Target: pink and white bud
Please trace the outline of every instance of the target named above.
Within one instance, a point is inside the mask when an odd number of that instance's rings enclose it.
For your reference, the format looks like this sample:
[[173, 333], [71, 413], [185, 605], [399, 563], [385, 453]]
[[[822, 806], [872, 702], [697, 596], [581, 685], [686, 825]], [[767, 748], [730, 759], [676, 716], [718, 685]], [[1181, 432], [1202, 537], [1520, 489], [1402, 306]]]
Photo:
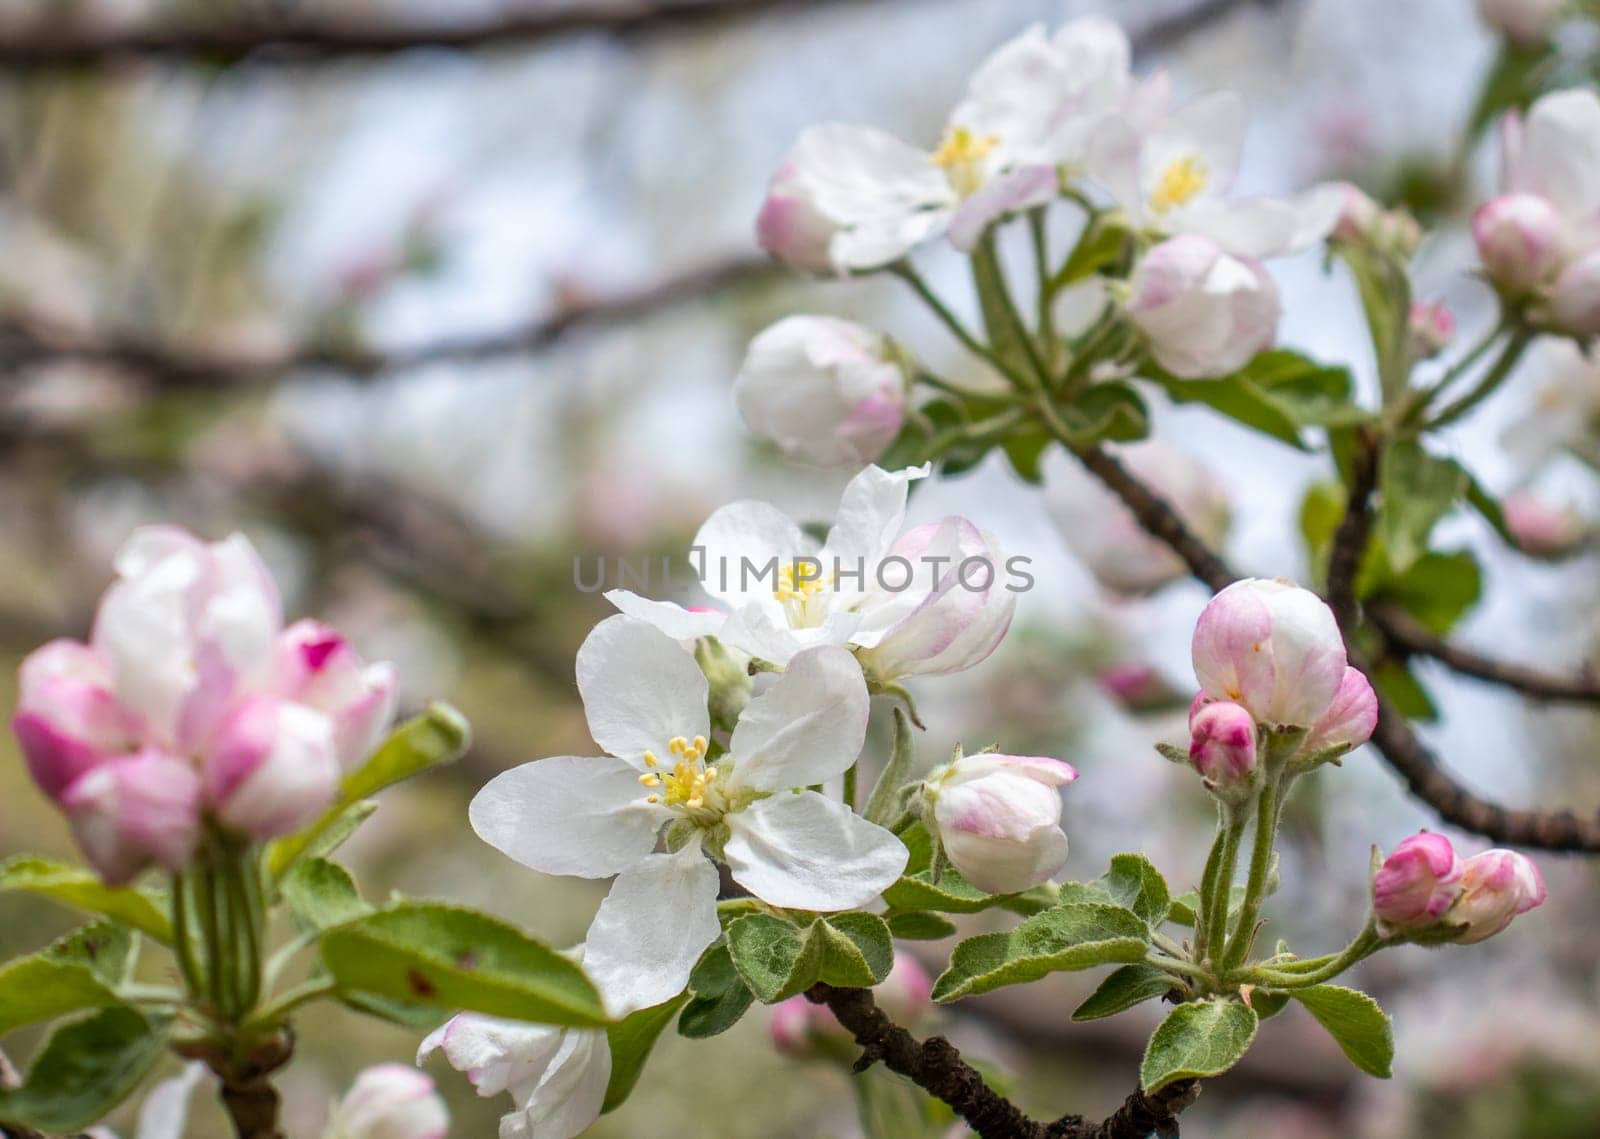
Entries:
[[1110, 666], [1099, 673], [1096, 679], [1098, 689], [1126, 711], [1136, 714], [1158, 711], [1180, 705], [1181, 695], [1158, 670], [1145, 663], [1129, 661]]
[[1347, 665], [1345, 646], [1331, 609], [1314, 594], [1283, 580], [1248, 579], [1231, 584], [1208, 603], [1198, 619], [1192, 643], [1193, 666], [1202, 689], [1210, 698], [1241, 703], [1257, 721], [1279, 727], [1312, 728], [1327, 713], [1342, 683]]
[[298, 620], [279, 637], [274, 692], [326, 714], [332, 722], [336, 753], [343, 769], [350, 770], [371, 754], [392, 727], [397, 703], [397, 680], [394, 667], [386, 662], [367, 665], [341, 634], [313, 620]]
[[1378, 721], [1378, 705], [1376, 693], [1365, 675], [1355, 668], [1347, 666], [1332, 702], [1301, 744], [1301, 754], [1311, 756], [1340, 749], [1339, 754], [1354, 749], [1370, 739]]
[[1452, 310], [1443, 303], [1414, 302], [1410, 311], [1408, 335], [1409, 354], [1415, 359], [1426, 359], [1437, 355], [1450, 345], [1456, 335], [1456, 321]]
[[1583, 545], [1587, 535], [1587, 528], [1582, 518], [1572, 510], [1553, 507], [1529, 492], [1520, 491], [1509, 494], [1502, 500], [1501, 507], [1506, 526], [1520, 550], [1534, 557], [1557, 558], [1573, 553]]
[[830, 273], [835, 269], [830, 253], [831, 241], [840, 228], [817, 207], [799, 177], [794, 162], [786, 161], [772, 177], [757, 220], [757, 239], [762, 248], [775, 258], [795, 268], [818, 274]]
[[335, 751], [334, 732], [328, 717], [304, 705], [268, 696], [255, 696], [240, 704], [221, 724], [204, 768], [205, 803], [229, 829], [258, 840], [290, 834], [311, 822], [334, 801], [341, 772]]
[[907, 676], [948, 674], [972, 667], [990, 656], [1009, 629], [1015, 611], [1016, 593], [1007, 587], [1006, 560], [995, 538], [961, 516], [948, 517], [907, 530], [890, 548], [885, 560], [902, 557], [909, 566], [915, 587], [895, 594], [883, 590], [883, 581], [901, 582], [893, 568], [871, 576], [876, 591], [861, 608], [873, 616], [852, 637], [860, 664], [872, 679], [888, 683]]
[[188, 762], [154, 749], [107, 760], [85, 773], [65, 790], [60, 801], [81, 852], [98, 874], [110, 885], [124, 885], [153, 863], [173, 872], [182, 870], [193, 857], [201, 825], [201, 790], [199, 777]]
[[1547, 199], [1535, 194], [1518, 192], [1501, 195], [1480, 206], [1473, 216], [1473, 233], [1486, 276], [1499, 288], [1518, 293], [1533, 289], [1550, 281], [1560, 270], [1563, 260], [1564, 226], [1560, 214]]
[[1127, 315], [1145, 336], [1152, 354], [1165, 369], [1182, 378], [1216, 378], [1236, 371], [1274, 343], [1281, 307], [1277, 286], [1260, 262], [1227, 254], [1211, 239], [1187, 233], [1162, 242], [1151, 249], [1135, 269], [1126, 306]]
[[1216, 701], [1193, 706], [1190, 718], [1191, 739], [1189, 757], [1207, 788], [1215, 792], [1226, 793], [1250, 782], [1257, 767], [1257, 729], [1254, 717], [1241, 705], [1226, 701]]
[[1549, 39], [1562, 13], [1566, 0], [1477, 0], [1477, 9], [1482, 20], [1492, 29], [1511, 42], [1525, 46], [1539, 45]]
[[1547, 890], [1541, 873], [1534, 862], [1520, 853], [1501, 849], [1492, 849], [1467, 859], [1463, 865], [1458, 896], [1443, 918], [1447, 923], [1467, 926], [1455, 941], [1460, 944], [1470, 944], [1482, 941], [1504, 930], [1515, 917], [1539, 906], [1546, 900]]
[[263, 686], [270, 677], [282, 618], [277, 588], [250, 542], [241, 533], [208, 545], [179, 528], [159, 526], [139, 529], [123, 544], [114, 561], [119, 580], [103, 595], [91, 642], [108, 667], [121, 704], [139, 717], [151, 741], [185, 754], [201, 747], [237, 694]]
[[444, 1139], [449, 1129], [450, 1116], [430, 1077], [404, 1064], [390, 1063], [369, 1068], [359, 1074], [350, 1089], [334, 1108], [324, 1139]]
[[1547, 317], [1550, 327], [1556, 331], [1580, 338], [1600, 337], [1600, 245], [1566, 266], [1550, 290], [1547, 305]]
[[1465, 867], [1445, 835], [1423, 832], [1403, 840], [1384, 861], [1373, 879], [1373, 911], [1385, 933], [1426, 928], [1436, 924], [1455, 901]]
[[784, 318], [753, 339], [734, 383], [735, 401], [746, 423], [755, 434], [773, 441], [789, 457], [822, 467], [861, 466], [875, 460], [898, 435], [904, 420], [905, 376], [886, 337], [857, 323], [832, 317], [799, 315]]
[[61, 638], [47, 643], [28, 655], [20, 668], [18, 709], [11, 723], [32, 777], [45, 793], [58, 802], [66, 788], [85, 772], [109, 758], [130, 753], [136, 746], [135, 721], [121, 708], [111, 687], [110, 673], [103, 660], [86, 645]]
[[1372, 197], [1351, 182], [1336, 183], [1341, 195], [1340, 211], [1330, 236], [1335, 239], [1355, 244], [1368, 242], [1379, 224], [1385, 211]]
[[1064, 866], [1068, 851], [1067, 837], [1060, 827], [1061, 802], [1058, 788], [1078, 778], [1074, 767], [1056, 759], [985, 753], [962, 757], [934, 772], [924, 785], [938, 834], [947, 858], [972, 885], [994, 894], [1016, 893], [1046, 882]]

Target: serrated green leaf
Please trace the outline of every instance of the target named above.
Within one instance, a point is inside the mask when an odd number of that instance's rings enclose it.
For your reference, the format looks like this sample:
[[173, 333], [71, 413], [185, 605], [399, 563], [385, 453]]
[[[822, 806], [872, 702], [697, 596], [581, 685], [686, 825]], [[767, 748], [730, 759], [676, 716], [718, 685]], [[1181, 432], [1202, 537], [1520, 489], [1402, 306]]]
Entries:
[[397, 727], [367, 761], [343, 779], [336, 803], [307, 829], [272, 843], [266, 861], [272, 878], [277, 881], [331, 829], [335, 827], [353, 806], [395, 783], [454, 760], [464, 753], [470, 741], [470, 728], [464, 717], [449, 705], [438, 703]]
[[21, 1026], [50, 1020], [85, 1010], [111, 1007], [122, 1003], [109, 986], [84, 963], [52, 958], [47, 952], [14, 960], [0, 968], [0, 1035]]
[[361, 898], [355, 882], [342, 866], [322, 858], [307, 858], [298, 862], [283, 880], [280, 887], [284, 900], [304, 930], [323, 930], [372, 913], [374, 908]]
[[870, 987], [884, 981], [893, 965], [894, 955], [890, 931], [883, 919], [870, 913], [849, 912], [829, 915], [812, 924], [812, 933], [822, 939], [822, 952], [817, 979], [840, 988]]
[[1391, 1077], [1394, 1046], [1391, 1020], [1371, 997], [1359, 991], [1335, 985], [1319, 985], [1293, 991], [1289, 994], [1307, 1009], [1330, 1034], [1353, 1064], [1364, 1072], [1382, 1078]]
[[955, 934], [958, 927], [949, 919], [938, 913], [930, 911], [895, 911], [884, 915], [893, 938], [908, 940], [938, 940]]
[[322, 961], [343, 992], [457, 1010], [464, 1010], [531, 1022], [573, 1026], [597, 1026], [608, 1022], [600, 997], [580, 968], [571, 960], [506, 923], [473, 910], [437, 902], [405, 902], [325, 931], [319, 943]]
[[0, 1092], [0, 1122], [54, 1134], [75, 1132], [98, 1122], [131, 1093], [166, 1050], [166, 1030], [127, 1007], [115, 1007], [57, 1030], [38, 1053], [22, 1086]]
[[1149, 929], [1144, 920], [1130, 910], [1104, 903], [1071, 902], [1030, 917], [1009, 932], [985, 934], [965, 940], [954, 948], [948, 969], [934, 982], [933, 999], [942, 1003], [1012, 985], [1034, 981], [1052, 972], [1080, 970], [1102, 964], [1141, 962], [1149, 944]]
[[1149, 1042], [1141, 1068], [1141, 1085], [1148, 1094], [1178, 1080], [1213, 1077], [1231, 1068], [1247, 1051], [1257, 1032], [1258, 1018], [1254, 1011], [1237, 1001], [1229, 999], [1209, 999], [1178, 1006], [1157, 1029]]
[[1086, 883], [1068, 882], [1059, 887], [1059, 902], [1103, 902], [1134, 911], [1153, 928], [1165, 920], [1171, 903], [1168, 886], [1158, 870], [1142, 854], [1124, 853], [1113, 857], [1107, 873], [1095, 880]]
[[1079, 1005], [1072, 1015], [1073, 1020], [1084, 1021], [1111, 1016], [1149, 1000], [1164, 996], [1180, 986], [1171, 975], [1156, 967], [1142, 964], [1127, 964], [1113, 971], [1090, 996]]
[[706, 953], [696, 967], [690, 979], [690, 990], [693, 995], [680, 1016], [677, 1029], [680, 1035], [695, 1039], [712, 1037], [728, 1030], [741, 1019], [754, 1000], [754, 996], [737, 971], [725, 944], [718, 944]]
[[601, 1114], [610, 1112], [622, 1104], [631, 1094], [660, 1035], [689, 999], [689, 993], [685, 992], [665, 1002], [633, 1013], [607, 1028], [606, 1033], [611, 1055], [612, 1066]]
[[0, 863], [0, 892], [21, 891], [41, 895], [76, 908], [115, 919], [165, 944], [172, 944], [172, 931], [165, 900], [135, 888], [107, 886], [88, 870], [45, 858], [23, 855]]
[[823, 941], [812, 932], [769, 914], [751, 914], [739, 918], [728, 925], [725, 936], [732, 961], [740, 976], [757, 999], [769, 1004], [797, 994], [816, 982], [822, 962]]
[[1466, 491], [1466, 475], [1461, 466], [1453, 460], [1431, 456], [1415, 440], [1403, 440], [1390, 445], [1383, 455], [1380, 470], [1381, 499], [1376, 528], [1394, 573], [1403, 574], [1427, 553], [1429, 537], [1435, 525]]

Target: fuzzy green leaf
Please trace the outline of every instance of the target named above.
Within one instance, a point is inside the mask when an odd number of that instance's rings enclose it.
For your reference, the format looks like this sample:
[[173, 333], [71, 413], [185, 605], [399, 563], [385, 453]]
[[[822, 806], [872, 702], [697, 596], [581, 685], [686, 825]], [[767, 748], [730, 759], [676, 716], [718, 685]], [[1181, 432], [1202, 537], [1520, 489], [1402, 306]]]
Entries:
[[661, 1033], [688, 1000], [690, 995], [686, 992], [660, 1004], [635, 1012], [607, 1028], [606, 1032], [611, 1055], [612, 1067], [601, 1113], [610, 1112], [623, 1103], [631, 1094]]
[[350, 875], [342, 866], [322, 858], [308, 858], [298, 862], [281, 883], [283, 898], [302, 928], [310, 930], [326, 929], [371, 914], [374, 908], [361, 898], [357, 886]]
[[165, 944], [172, 944], [172, 931], [164, 900], [134, 888], [107, 886], [88, 870], [45, 858], [23, 855], [0, 863], [0, 891], [22, 891], [37, 894], [91, 913], [100, 914], [132, 927]]
[[944, 1003], [1006, 986], [1034, 981], [1052, 972], [1080, 970], [1108, 963], [1129, 963], [1142, 961], [1151, 936], [1147, 923], [1134, 912], [1115, 905], [1092, 902], [1072, 902], [1041, 912], [1010, 931], [980, 935], [957, 944], [946, 971], [934, 983], [933, 998]]
[[37, 1055], [22, 1087], [0, 1092], [0, 1122], [54, 1134], [77, 1132], [101, 1120], [131, 1093], [163, 1054], [167, 1043], [165, 1030], [131, 1009], [117, 1006], [56, 1030]]
[[843, 988], [870, 987], [884, 981], [893, 965], [894, 956], [890, 930], [882, 918], [869, 913], [849, 912], [827, 916], [814, 923], [810, 932], [822, 939], [823, 945], [818, 980]]
[[678, 1034], [691, 1038], [707, 1038], [725, 1032], [740, 1020], [753, 1002], [754, 995], [735, 968], [726, 945], [720, 944], [709, 950], [696, 967], [691, 977], [689, 987], [693, 995], [678, 1020]]
[[1391, 1077], [1394, 1051], [1392, 1023], [1373, 998], [1359, 991], [1334, 985], [1319, 985], [1293, 991], [1289, 994], [1307, 1009], [1331, 1035], [1351, 1062], [1363, 1072], [1382, 1078]]
[[1090, 996], [1081, 1003], [1072, 1015], [1074, 1020], [1083, 1021], [1108, 1017], [1149, 1000], [1164, 996], [1178, 986], [1170, 974], [1156, 967], [1142, 964], [1127, 964], [1113, 971]]
[[956, 934], [958, 927], [951, 920], [938, 913], [930, 911], [894, 911], [885, 915], [892, 937], [905, 940], [937, 940]]
[[1177, 1080], [1216, 1076], [1232, 1067], [1247, 1051], [1255, 1036], [1259, 1017], [1248, 1007], [1232, 999], [1210, 999], [1178, 1006], [1152, 1035], [1141, 1066], [1141, 1085], [1146, 1092], [1153, 1092]]

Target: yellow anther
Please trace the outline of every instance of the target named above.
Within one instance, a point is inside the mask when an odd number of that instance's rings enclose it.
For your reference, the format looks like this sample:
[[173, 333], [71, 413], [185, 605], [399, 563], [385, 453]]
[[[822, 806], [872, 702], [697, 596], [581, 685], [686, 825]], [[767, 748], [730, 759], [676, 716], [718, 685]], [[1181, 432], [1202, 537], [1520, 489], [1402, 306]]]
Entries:
[[659, 761], [655, 754], [648, 750], [643, 753], [643, 761], [647, 767], [654, 767], [658, 765]]
[[703, 806], [703, 797], [697, 796], [687, 800], [686, 805], [691, 809], [698, 809]]
[[652, 804], [660, 804], [660, 796], [652, 794], [646, 797], [646, 802]]
[[661, 781], [659, 775], [652, 773], [643, 773], [638, 778], [638, 782], [642, 785], [648, 787], [654, 787], [659, 786]]
[[996, 135], [979, 135], [965, 127], [951, 127], [931, 157], [931, 162], [945, 169], [953, 188], [964, 198], [973, 194], [984, 184], [983, 160], [989, 156], [1001, 142]]
[[693, 741], [694, 749], [702, 756], [706, 753], [708, 746], [708, 742], [706, 737], [702, 735], [697, 735]]
[[1164, 168], [1150, 197], [1150, 208], [1159, 214], [1173, 207], [1186, 204], [1205, 188], [1209, 180], [1209, 169], [1204, 160], [1195, 154], [1173, 160]]

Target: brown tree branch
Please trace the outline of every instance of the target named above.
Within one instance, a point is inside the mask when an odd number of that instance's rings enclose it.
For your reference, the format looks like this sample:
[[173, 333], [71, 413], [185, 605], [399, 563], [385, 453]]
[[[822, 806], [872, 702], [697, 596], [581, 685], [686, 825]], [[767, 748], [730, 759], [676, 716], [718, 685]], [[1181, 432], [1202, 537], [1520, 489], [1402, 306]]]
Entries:
[[[1566, 810], [1516, 809], [1492, 802], [1466, 788], [1442, 766], [1402, 713], [1380, 697], [1379, 721], [1371, 743], [1404, 780], [1411, 793], [1431, 807], [1445, 821], [1504, 844], [1573, 853], [1600, 853], [1600, 811], [1584, 818]], [[1100, 448], [1074, 448], [1074, 452], [1095, 475], [1125, 503], [1143, 529], [1165, 542], [1188, 566], [1192, 575], [1216, 591], [1240, 577], [1193, 532], [1171, 507]], [[1370, 531], [1370, 523], [1354, 522], [1339, 529], [1347, 542]], [[1373, 665], [1352, 646], [1351, 663], [1370, 674]], [[1370, 491], [1360, 499], [1358, 515], [1370, 509]]]
[[722, 260], [635, 290], [574, 304], [527, 325], [488, 335], [449, 338], [418, 347], [386, 353], [312, 345], [277, 353], [236, 354], [168, 344], [131, 337], [92, 339], [25, 317], [0, 318], [0, 373], [61, 361], [103, 365], [135, 372], [166, 389], [181, 390], [241, 386], [270, 379], [288, 372], [324, 369], [365, 378], [441, 363], [469, 363], [500, 357], [537, 354], [577, 331], [609, 327], [648, 317], [692, 301], [774, 280], [778, 268], [765, 260], [742, 257]]
[[1504, 661], [1480, 652], [1454, 644], [1434, 634], [1404, 612], [1385, 606], [1370, 606], [1367, 611], [1368, 618], [1380, 629], [1391, 646], [1404, 654], [1424, 656], [1434, 659], [1457, 673], [1516, 690], [1535, 700], [1591, 704], [1600, 703], [1600, 676], [1586, 663], [1571, 674], [1558, 673], [1521, 663]]
[[944, 1037], [936, 1036], [920, 1041], [894, 1022], [877, 1006], [870, 990], [836, 988], [819, 982], [805, 993], [810, 1001], [826, 1005], [863, 1051], [854, 1068], [859, 1072], [880, 1061], [952, 1108], [983, 1139], [1144, 1139], [1151, 1134], [1177, 1136], [1177, 1117], [1198, 1095], [1198, 1081], [1181, 1081], [1150, 1095], [1136, 1090], [1112, 1116], [1096, 1124], [1072, 1114], [1050, 1123], [1032, 1120], [1008, 1099], [993, 1090]]
[[[539, 7], [489, 20], [456, 25], [375, 25], [350, 21], [288, 21], [255, 16], [177, 23], [139, 28], [93, 27], [45, 21], [0, 35], [0, 73], [77, 72], [133, 63], [215, 66], [247, 62], [254, 66], [291, 67], [383, 58], [419, 50], [450, 52], [533, 48], [582, 33], [629, 40], [662, 34], [699, 31], [771, 13], [805, 15], [823, 6], [865, 6], [875, 0], [622, 0], [608, 3]], [[1249, 4], [1270, 8], [1282, 0], [1200, 0], [1192, 6], [1153, 20], [1134, 36], [1139, 52], [1161, 51]]]

